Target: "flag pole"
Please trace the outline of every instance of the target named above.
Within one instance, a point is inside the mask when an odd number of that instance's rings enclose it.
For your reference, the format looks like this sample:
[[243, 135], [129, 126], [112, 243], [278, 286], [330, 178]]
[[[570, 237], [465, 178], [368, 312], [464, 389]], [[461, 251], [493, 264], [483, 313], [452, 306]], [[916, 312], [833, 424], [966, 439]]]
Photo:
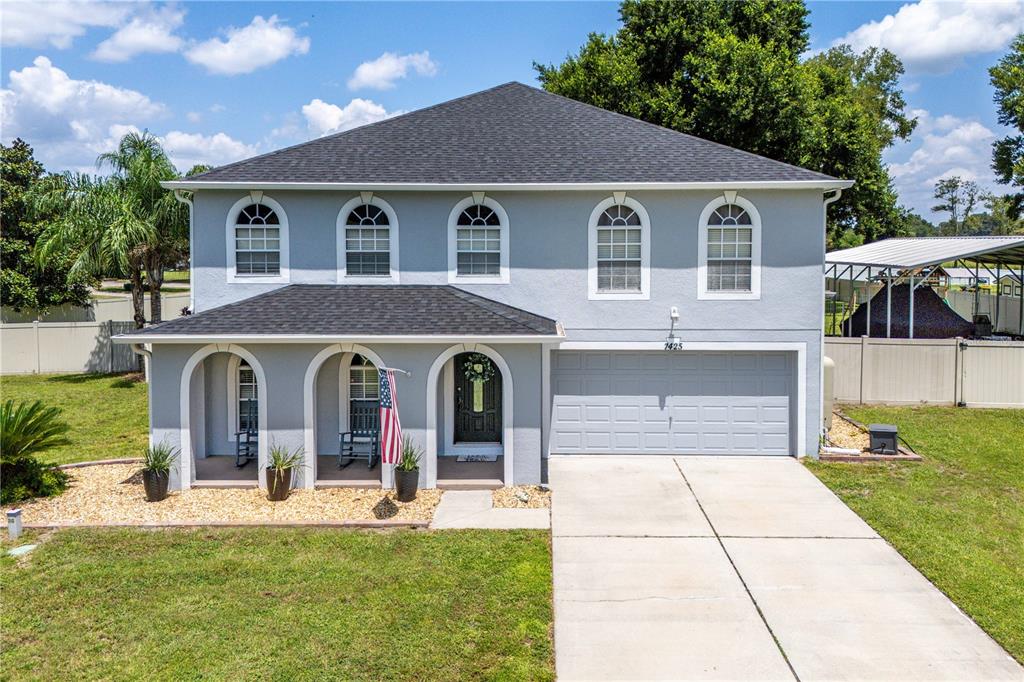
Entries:
[[410, 377], [412, 376], [412, 373], [406, 370], [397, 368], [389, 367], [383, 367], [383, 366], [378, 369], [383, 369], [389, 371], [398, 372]]

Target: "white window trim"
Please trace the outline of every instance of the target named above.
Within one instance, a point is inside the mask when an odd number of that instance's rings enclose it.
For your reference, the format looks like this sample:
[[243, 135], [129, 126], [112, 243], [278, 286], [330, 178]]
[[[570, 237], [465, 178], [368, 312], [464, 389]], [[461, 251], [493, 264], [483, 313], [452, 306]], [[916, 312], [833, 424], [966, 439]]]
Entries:
[[[246, 195], [235, 203], [229, 211], [226, 220], [226, 256], [227, 260], [226, 279], [227, 283], [289, 283], [289, 231], [287, 215], [280, 203], [273, 199], [264, 195], [259, 202], [255, 202], [250, 195]], [[253, 203], [261, 203], [273, 209], [279, 218], [280, 260], [280, 271], [278, 275], [248, 275], [236, 273], [235, 222], [240, 211]]]
[[[232, 354], [228, 359], [226, 378], [227, 392], [227, 441], [232, 444], [236, 442], [236, 433], [239, 429], [239, 409], [238, 390], [242, 357]], [[257, 400], [259, 393], [259, 387], [257, 387]]]
[[[339, 212], [336, 222], [336, 238], [337, 282], [343, 284], [398, 284], [400, 279], [399, 256], [399, 225], [396, 212], [388, 202], [376, 196], [372, 196], [365, 202], [362, 196], [357, 196], [345, 203]], [[383, 210], [389, 221], [389, 241], [390, 275], [347, 275], [345, 228], [347, 219], [351, 211], [364, 204], [368, 204]]]
[[[615, 197], [610, 197], [597, 204], [591, 214], [588, 225], [588, 300], [650, 300], [650, 220], [646, 209], [637, 201], [629, 197], [624, 197], [618, 202]], [[641, 222], [641, 284], [639, 292], [617, 291], [598, 291], [597, 246], [598, 220], [606, 209], [620, 204], [635, 210]]]
[[[753, 203], [739, 196], [729, 197], [723, 195], [710, 202], [701, 213], [698, 225], [698, 247], [697, 296], [698, 300], [759, 300], [761, 296], [761, 221], [759, 213]], [[736, 291], [709, 291], [707, 287], [707, 270], [708, 222], [713, 212], [718, 208], [731, 203], [747, 211], [751, 218], [751, 288], [750, 292]]]
[[[510, 283], [509, 260], [510, 225], [507, 213], [499, 203], [489, 197], [484, 197], [478, 201], [473, 197], [467, 197], [456, 204], [449, 215], [448, 224], [448, 282], [464, 284], [506, 284]], [[457, 221], [462, 212], [467, 208], [476, 204], [481, 204], [495, 211], [499, 218], [501, 235], [500, 244], [500, 270], [498, 276], [464, 275], [459, 275], [457, 271]]]

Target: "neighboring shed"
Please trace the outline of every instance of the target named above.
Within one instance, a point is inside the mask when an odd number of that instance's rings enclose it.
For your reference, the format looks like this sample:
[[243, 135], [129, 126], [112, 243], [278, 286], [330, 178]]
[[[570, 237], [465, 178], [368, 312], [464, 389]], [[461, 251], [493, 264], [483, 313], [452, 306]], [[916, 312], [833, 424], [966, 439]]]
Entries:
[[[884, 337], [899, 336], [898, 328], [904, 325], [907, 338], [915, 338], [918, 297], [914, 292], [945, 264], [972, 268], [976, 282], [985, 271], [996, 282], [1005, 271], [1024, 269], [1024, 236], [961, 237], [894, 238], [828, 253], [826, 257], [825, 277], [837, 281], [844, 279], [880, 283], [889, 291], [887, 296], [868, 298], [860, 326], [864, 330], [866, 319], [873, 321], [867, 333], [872, 336], [884, 330]], [[880, 299], [875, 303], [885, 305], [884, 326], [876, 327], [878, 316], [871, 311], [873, 298]], [[900, 291], [906, 304], [904, 316], [899, 315], [893, 302]], [[1024, 297], [1021, 297], [1021, 332], [1024, 336]], [[941, 326], [955, 326], [955, 320], [950, 319], [941, 325], [929, 325], [929, 331]], [[976, 287], [974, 311], [977, 315], [979, 293]], [[922, 298], [930, 311], [933, 300]], [[905, 325], [898, 324], [900, 319], [905, 319]], [[908, 285], [897, 290], [902, 283]], [[1002, 294], [997, 290], [997, 300]], [[848, 328], [856, 322], [850, 321]]]

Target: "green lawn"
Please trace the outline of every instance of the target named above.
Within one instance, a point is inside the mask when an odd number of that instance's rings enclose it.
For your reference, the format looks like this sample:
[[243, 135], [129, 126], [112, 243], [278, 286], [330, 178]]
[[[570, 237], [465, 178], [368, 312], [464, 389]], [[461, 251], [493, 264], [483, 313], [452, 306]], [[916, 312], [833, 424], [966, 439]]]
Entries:
[[546, 531], [368, 532], [314, 529], [217, 529], [153, 531], [118, 529], [62, 531], [53, 535], [21, 564], [8, 557], [0, 558], [0, 668], [5, 679], [353, 679], [382, 680], [503, 679], [541, 680], [553, 678], [551, 563]]
[[63, 411], [63, 417], [71, 427], [68, 437], [71, 443], [45, 452], [40, 459], [55, 463], [67, 463], [100, 459], [140, 456], [147, 444], [148, 412], [146, 383], [133, 381], [121, 375], [80, 374], [76, 375], [38, 375], [4, 376], [0, 379], [0, 398], [21, 401], [42, 400], [48, 405], [60, 407]]
[[863, 423], [877, 422], [897, 424], [901, 435], [926, 459], [922, 463], [872, 464], [807, 463], [810, 469], [1017, 659], [1024, 662], [1024, 410], [990, 410], [930, 407], [871, 407], [845, 407], [846, 414]]

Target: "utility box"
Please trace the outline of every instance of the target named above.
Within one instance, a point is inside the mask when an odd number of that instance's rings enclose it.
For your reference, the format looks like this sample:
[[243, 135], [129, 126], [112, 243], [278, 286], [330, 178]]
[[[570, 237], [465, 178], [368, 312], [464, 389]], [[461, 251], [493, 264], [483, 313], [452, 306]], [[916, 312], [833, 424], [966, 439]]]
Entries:
[[883, 424], [870, 424], [868, 428], [870, 441], [869, 446], [869, 450], [873, 453], [877, 454], [894, 455], [898, 453], [897, 438], [897, 428], [895, 425]]

